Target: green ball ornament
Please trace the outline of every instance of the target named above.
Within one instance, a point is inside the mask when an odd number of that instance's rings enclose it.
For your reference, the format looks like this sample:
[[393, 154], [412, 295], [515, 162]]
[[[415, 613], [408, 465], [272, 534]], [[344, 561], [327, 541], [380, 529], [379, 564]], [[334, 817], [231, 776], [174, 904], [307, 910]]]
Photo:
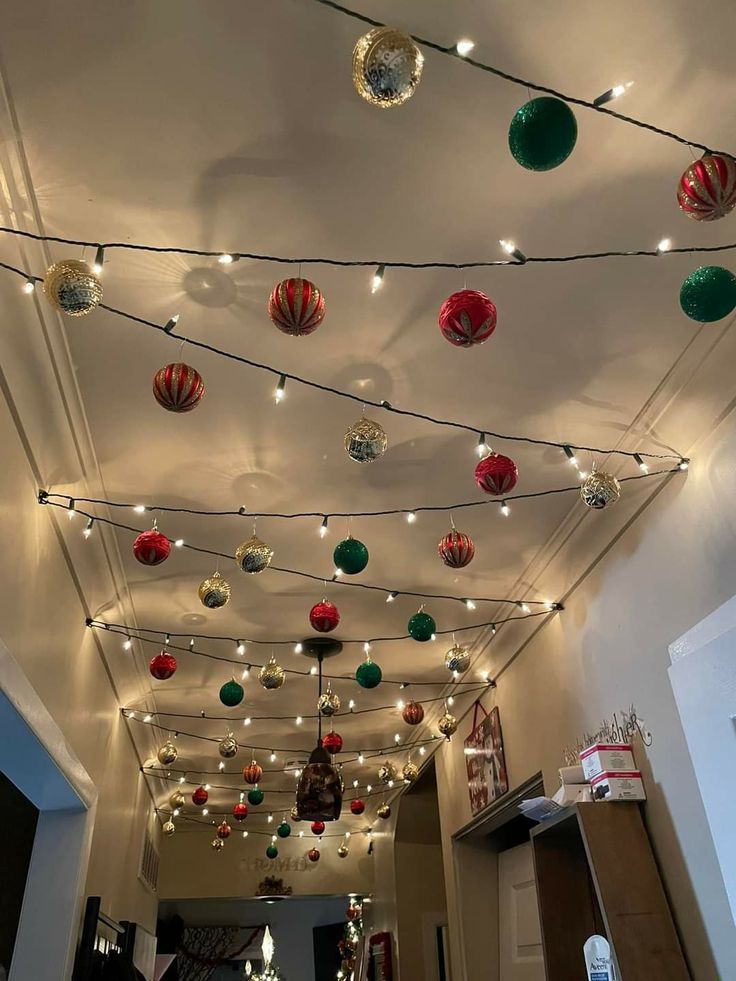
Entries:
[[548, 171], [560, 165], [568, 158], [575, 146], [578, 132], [576, 118], [569, 106], [562, 100], [551, 97], [534, 98], [522, 106], [513, 117], [509, 130], [509, 148], [516, 161], [524, 168], [534, 171]]
[[253, 787], [248, 793], [247, 797], [249, 804], [255, 806], [262, 805], [264, 798], [264, 792], [257, 787]]
[[266, 857], [272, 860], [277, 858], [279, 853], [277, 847], [273, 844], [268, 846], [266, 850]]
[[379, 665], [369, 659], [360, 664], [356, 671], [356, 681], [362, 688], [369, 689], [377, 687], [380, 683], [382, 679], [382, 671]]
[[277, 827], [277, 833], [280, 838], [284, 839], [289, 837], [291, 833], [291, 827], [285, 820]]
[[412, 616], [408, 622], [407, 629], [410, 636], [415, 640], [419, 642], [425, 642], [431, 640], [436, 631], [436, 622], [430, 615], [421, 611]]
[[333, 557], [336, 567], [349, 576], [360, 573], [366, 568], [369, 558], [369, 553], [365, 544], [350, 536], [338, 544], [334, 550]]
[[705, 266], [697, 269], [685, 279], [680, 292], [680, 305], [685, 314], [696, 322], [709, 323], [720, 320], [732, 313], [736, 306], [736, 277], [731, 271], [719, 266]]
[[244, 697], [244, 689], [237, 681], [232, 680], [225, 683], [221, 688], [219, 694], [220, 701], [227, 707], [234, 707], [241, 703]]

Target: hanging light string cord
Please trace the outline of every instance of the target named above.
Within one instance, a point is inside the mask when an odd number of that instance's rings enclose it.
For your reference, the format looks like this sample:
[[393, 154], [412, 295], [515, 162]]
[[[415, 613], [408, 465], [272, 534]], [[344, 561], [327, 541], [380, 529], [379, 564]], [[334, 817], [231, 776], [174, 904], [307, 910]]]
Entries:
[[[444, 55], [448, 55], [477, 69], [519, 86], [558, 98], [568, 103], [599, 112], [628, 124], [664, 137], [683, 145], [700, 149], [706, 152], [713, 152], [706, 145], [683, 137], [673, 132], [605, 107], [588, 100], [566, 94], [555, 89], [511, 74], [501, 69], [468, 56], [459, 54], [456, 43], [447, 46], [411, 33], [411, 38], [419, 45]], [[373, 27], [383, 27], [387, 25], [332, 0], [313, 0], [317, 3]]]
[[[313, 840], [317, 843], [326, 838], [339, 838], [346, 839], [346, 833], [332, 832], [326, 832], [318, 837], [310, 834], [310, 838], [302, 837], [297, 832], [291, 834], [288, 839], [279, 839], [280, 845], [292, 840], [301, 842]], [[214, 830], [217, 823], [183, 814], [176, 815], [176, 822], [183, 822]], [[273, 833], [256, 829], [247, 828], [242, 830], [247, 831], [246, 838], [255, 835], [271, 838], [275, 837]], [[173, 812], [165, 808], [157, 807], [153, 809], [157, 815], [161, 815], [168, 819], [173, 816]], [[371, 829], [360, 829], [349, 833], [351, 837], [359, 835], [371, 835]], [[232, 817], [231, 812], [209, 811], [209, 815]], [[238, 828], [232, 827], [232, 834], [234, 838], [238, 838]]]

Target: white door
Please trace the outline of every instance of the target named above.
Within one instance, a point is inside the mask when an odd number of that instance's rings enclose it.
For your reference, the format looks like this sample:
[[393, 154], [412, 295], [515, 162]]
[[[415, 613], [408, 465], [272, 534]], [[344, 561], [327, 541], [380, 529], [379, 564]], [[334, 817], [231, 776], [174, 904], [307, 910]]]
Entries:
[[545, 973], [531, 844], [526, 844], [501, 852], [498, 857], [499, 891], [499, 946], [500, 960], [499, 973], [500, 981], [545, 981]]

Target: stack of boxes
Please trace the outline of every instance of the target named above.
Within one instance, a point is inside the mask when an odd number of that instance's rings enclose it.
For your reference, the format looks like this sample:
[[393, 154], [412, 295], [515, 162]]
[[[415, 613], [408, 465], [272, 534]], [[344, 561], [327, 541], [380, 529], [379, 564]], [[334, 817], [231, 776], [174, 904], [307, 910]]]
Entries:
[[635, 767], [631, 744], [611, 744], [595, 743], [581, 752], [580, 759], [585, 777], [590, 783], [593, 801], [640, 801], [646, 799], [641, 774]]

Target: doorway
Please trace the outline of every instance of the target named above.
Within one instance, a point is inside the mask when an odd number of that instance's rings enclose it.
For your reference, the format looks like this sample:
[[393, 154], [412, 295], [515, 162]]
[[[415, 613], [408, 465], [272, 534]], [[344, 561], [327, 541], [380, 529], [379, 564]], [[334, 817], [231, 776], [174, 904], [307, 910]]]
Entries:
[[534, 865], [531, 845], [529, 842], [501, 851], [498, 856], [498, 919], [499, 941], [499, 981], [545, 981], [541, 928], [538, 907]]

